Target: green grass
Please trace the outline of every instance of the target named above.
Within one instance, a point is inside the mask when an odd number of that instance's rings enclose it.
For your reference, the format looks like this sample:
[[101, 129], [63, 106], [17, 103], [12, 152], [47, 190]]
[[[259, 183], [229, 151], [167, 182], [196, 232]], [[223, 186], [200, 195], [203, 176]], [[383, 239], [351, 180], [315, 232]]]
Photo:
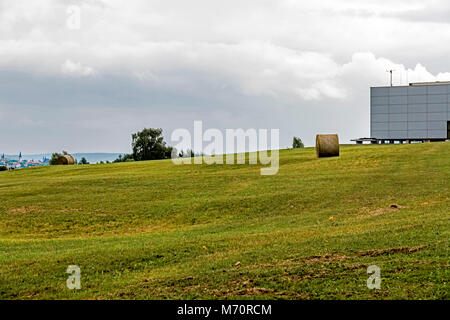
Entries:
[[[410, 145], [342, 146], [340, 158], [315, 159], [314, 148], [280, 151], [280, 171], [274, 176], [261, 176], [258, 165], [175, 165], [170, 161], [158, 161], [97, 165], [40, 167], [0, 173], [0, 298], [7, 299], [351, 299], [448, 299], [450, 207], [450, 143], [427, 143]], [[82, 290], [69, 290], [66, 286], [68, 264], [81, 266]], [[381, 267], [381, 290], [369, 290], [366, 285], [368, 265]]]

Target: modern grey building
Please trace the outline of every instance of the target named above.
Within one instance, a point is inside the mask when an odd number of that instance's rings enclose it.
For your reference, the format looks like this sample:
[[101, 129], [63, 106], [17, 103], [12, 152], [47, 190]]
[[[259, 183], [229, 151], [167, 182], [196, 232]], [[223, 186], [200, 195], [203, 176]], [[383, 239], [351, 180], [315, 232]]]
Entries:
[[380, 141], [383, 143], [388, 139], [391, 143], [394, 141], [436, 141], [450, 139], [450, 82], [429, 82], [427, 83], [412, 83], [408, 86], [376, 87], [371, 87], [370, 106], [371, 127], [370, 132], [373, 143]]

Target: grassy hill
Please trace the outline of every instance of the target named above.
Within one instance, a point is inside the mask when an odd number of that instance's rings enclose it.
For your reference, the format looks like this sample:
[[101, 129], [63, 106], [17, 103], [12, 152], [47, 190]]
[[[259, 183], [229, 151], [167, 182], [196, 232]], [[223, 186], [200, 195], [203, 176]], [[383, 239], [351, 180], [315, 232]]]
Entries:
[[[158, 161], [61, 167], [40, 167], [0, 173], [0, 299], [90, 298], [105, 299], [221, 298], [332, 299], [448, 299], [450, 207], [450, 143], [427, 143], [407, 145], [342, 146], [340, 158], [315, 159], [314, 148], [280, 151], [280, 171], [275, 176], [260, 176], [259, 165], [190, 165], [176, 166], [170, 161]], [[68, 264], [81, 266], [82, 290], [69, 290], [66, 286]], [[381, 290], [369, 290], [366, 285], [369, 265], [381, 267]]]

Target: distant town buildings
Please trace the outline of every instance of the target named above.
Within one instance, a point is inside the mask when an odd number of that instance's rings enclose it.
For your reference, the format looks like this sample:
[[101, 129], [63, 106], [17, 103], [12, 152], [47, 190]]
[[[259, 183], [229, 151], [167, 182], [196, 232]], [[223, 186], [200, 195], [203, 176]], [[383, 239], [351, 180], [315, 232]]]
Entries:
[[8, 159], [3, 153], [0, 159], [0, 166], [5, 166], [8, 170], [19, 169], [23, 168], [40, 166], [49, 165], [49, 161], [50, 160], [45, 157], [41, 160], [24, 160], [22, 157], [21, 151], [18, 156], [18, 159]]

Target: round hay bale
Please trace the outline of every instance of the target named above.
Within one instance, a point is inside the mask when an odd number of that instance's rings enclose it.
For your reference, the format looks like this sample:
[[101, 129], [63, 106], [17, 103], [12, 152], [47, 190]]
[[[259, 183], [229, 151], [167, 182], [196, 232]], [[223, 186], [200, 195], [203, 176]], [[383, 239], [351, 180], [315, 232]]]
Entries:
[[56, 165], [74, 165], [75, 162], [73, 157], [70, 155], [61, 155], [62, 156], [58, 157]]
[[316, 153], [318, 158], [323, 157], [330, 157], [339, 156], [339, 142], [338, 135], [336, 134], [320, 134], [316, 135]]

